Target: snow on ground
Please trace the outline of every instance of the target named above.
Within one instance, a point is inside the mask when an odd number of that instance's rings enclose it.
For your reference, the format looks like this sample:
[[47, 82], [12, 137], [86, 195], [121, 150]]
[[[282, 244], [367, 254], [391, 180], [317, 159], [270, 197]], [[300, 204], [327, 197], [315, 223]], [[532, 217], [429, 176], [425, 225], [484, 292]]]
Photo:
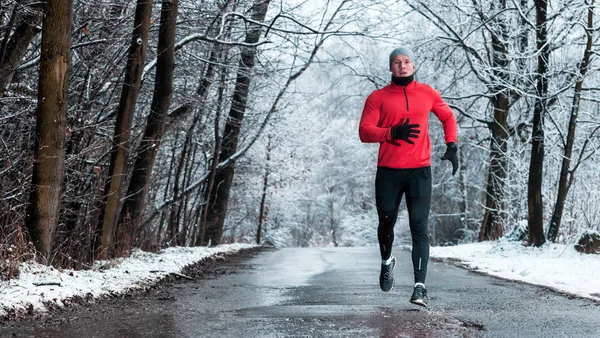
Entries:
[[[29, 309], [42, 312], [46, 311], [45, 302], [52, 302], [61, 307], [71, 297], [96, 297], [123, 293], [130, 290], [147, 288], [170, 273], [180, 273], [184, 267], [208, 257], [255, 247], [249, 244], [230, 244], [210, 248], [202, 247], [183, 247], [169, 248], [158, 254], [136, 251], [129, 258], [97, 262], [92, 269], [87, 271], [59, 270], [31, 262], [22, 265], [19, 278], [0, 282], [0, 318], [5, 316], [10, 311], [25, 311]], [[457, 260], [467, 268], [498, 277], [546, 286], [568, 293], [600, 301], [600, 255], [579, 254], [571, 245], [547, 244], [540, 248], [526, 247], [519, 242], [502, 241], [467, 244], [449, 247], [431, 247], [431, 256], [437, 258], [449, 258]]]
[[0, 281], [0, 318], [5, 317], [8, 313], [13, 311], [17, 312], [31, 310], [44, 313], [47, 309], [44, 303], [53, 302], [59, 307], [64, 305], [64, 301], [74, 297], [97, 297], [120, 294], [131, 290], [147, 288], [171, 273], [180, 273], [184, 267], [209, 257], [251, 248], [257, 246], [249, 244], [229, 244], [210, 248], [204, 247], [175, 247], [164, 250], [159, 254], [145, 252], [137, 250], [128, 258], [96, 262], [91, 270], [60, 270], [33, 262], [23, 263], [20, 268], [20, 274], [18, 278], [7, 281]]
[[432, 247], [430, 255], [437, 258], [450, 258], [459, 260], [467, 268], [498, 277], [549, 287], [562, 292], [600, 301], [600, 255], [594, 254], [582, 254], [576, 251], [573, 245], [546, 244], [539, 248], [523, 246], [520, 242], [501, 240], [496, 242], [485, 242], [459, 245], [450, 247]]

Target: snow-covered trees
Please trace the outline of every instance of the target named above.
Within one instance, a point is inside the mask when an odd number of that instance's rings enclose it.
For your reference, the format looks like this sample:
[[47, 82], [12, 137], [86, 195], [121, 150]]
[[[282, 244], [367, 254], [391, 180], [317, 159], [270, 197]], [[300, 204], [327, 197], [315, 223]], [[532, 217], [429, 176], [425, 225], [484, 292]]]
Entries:
[[[542, 202], [533, 206], [537, 224], [546, 227], [556, 199], [551, 239], [563, 240], [584, 228], [598, 228], [600, 212], [593, 202], [599, 200], [597, 167], [598, 125], [596, 121], [598, 73], [595, 62], [592, 4], [576, 0], [547, 3], [547, 42], [536, 44], [536, 3], [526, 1], [342, 0], [267, 2], [259, 0], [197, 1], [179, 0], [178, 10], [169, 12], [178, 24], [167, 40], [161, 27], [162, 6], [143, 1], [144, 15], [136, 16], [136, 4], [123, 0], [92, 4], [75, 0], [67, 98], [63, 151], [65, 164], [61, 196], [53, 199], [58, 205], [53, 255], [59, 264], [81, 266], [94, 258], [96, 244], [103, 253], [115, 240], [126, 253], [132, 244], [149, 250], [169, 245], [195, 245], [239, 240], [261, 240], [283, 245], [358, 245], [377, 241], [373, 190], [377, 148], [358, 141], [357, 126], [366, 95], [389, 82], [387, 55], [397, 45], [409, 45], [416, 51], [417, 79], [438, 89], [456, 112], [460, 127], [461, 168], [454, 178], [439, 159], [444, 148], [440, 127], [433, 118], [431, 126], [434, 190], [430, 228], [434, 244], [498, 238], [518, 221], [529, 218], [529, 187]], [[0, 244], [15, 242], [23, 228], [34, 166], [35, 106], [39, 104], [38, 68], [41, 51], [37, 20], [42, 20], [37, 3], [9, 1], [0, 5]], [[543, 140], [545, 158], [530, 170], [533, 144]], [[545, 70], [538, 67], [538, 56], [547, 62]], [[397, 232], [406, 232], [401, 216]], [[116, 237], [102, 241], [99, 233]]]

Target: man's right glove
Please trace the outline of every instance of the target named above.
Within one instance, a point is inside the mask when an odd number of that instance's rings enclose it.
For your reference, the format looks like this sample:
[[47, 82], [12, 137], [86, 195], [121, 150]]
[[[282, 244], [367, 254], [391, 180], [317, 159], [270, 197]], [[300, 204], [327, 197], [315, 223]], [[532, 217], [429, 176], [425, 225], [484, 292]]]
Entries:
[[420, 130], [418, 130], [419, 124], [409, 124], [409, 119], [408, 117], [404, 123], [403, 118], [398, 125], [391, 127], [390, 132], [392, 138], [396, 140], [403, 140], [410, 144], [414, 144], [414, 142], [408, 138], [418, 138], [418, 134], [420, 134]]
[[452, 172], [453, 176], [456, 172], [458, 168], [458, 159], [457, 154], [458, 148], [456, 143], [452, 142], [451, 142], [447, 144], [447, 148], [445, 154], [440, 158], [443, 160], [449, 160], [452, 164], [453, 169]]

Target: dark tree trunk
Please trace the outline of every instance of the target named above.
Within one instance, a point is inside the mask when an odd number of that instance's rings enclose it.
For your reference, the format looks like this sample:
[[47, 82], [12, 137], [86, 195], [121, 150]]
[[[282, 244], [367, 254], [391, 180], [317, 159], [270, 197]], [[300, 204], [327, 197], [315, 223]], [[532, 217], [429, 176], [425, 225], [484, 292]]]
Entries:
[[[219, 163], [223, 162], [236, 153], [241, 126], [243, 122], [252, 75], [251, 74], [255, 64], [256, 46], [252, 46], [260, 40], [261, 26], [250, 22], [245, 40], [246, 46], [242, 47], [240, 63], [230, 110], [224, 133], [221, 152], [219, 158]], [[207, 244], [209, 241], [215, 245], [219, 244], [221, 240], [229, 196], [235, 169], [235, 161], [231, 160], [227, 165], [217, 172], [215, 179], [215, 186], [207, 202], [210, 207], [206, 227], [206, 232], [201, 244]], [[263, 22], [267, 11], [270, 0], [256, 0], [251, 9], [251, 19], [256, 22]]]
[[267, 213], [265, 209], [265, 205], [267, 192], [268, 188], [270, 170], [269, 163], [270, 165], [271, 142], [271, 137], [269, 136], [267, 147], [266, 164], [265, 173], [263, 179], [263, 185], [259, 210], [259, 215], [257, 231], [256, 236], [256, 243], [260, 244], [262, 240], [261, 236], [263, 231], [263, 223], [267, 218]]
[[557, 197], [554, 209], [547, 233], [547, 239], [553, 242], [556, 241], [559, 231], [565, 203], [574, 172], [570, 170], [572, 151], [575, 139], [575, 135], [580, 104], [581, 94], [584, 78], [587, 73], [590, 62], [590, 57], [592, 53], [593, 41], [592, 33], [594, 29], [593, 24], [593, 12], [594, 0], [592, 0], [588, 12], [587, 43], [582, 62], [579, 67], [579, 70], [581, 75], [580, 80], [576, 82], [566, 141], [558, 185], [558, 190]]
[[550, 47], [547, 40], [547, 0], [535, 0], [536, 14], [536, 36], [538, 56], [537, 87], [536, 85], [537, 96], [534, 108], [534, 113], [532, 135], [532, 149], [529, 173], [528, 196], [528, 210], [529, 244], [537, 247], [542, 245], [545, 241], [543, 230], [543, 211], [542, 190], [544, 150], [544, 117], [547, 107], [547, 101], [548, 81], [547, 76], [550, 51]]
[[135, 163], [126, 199], [121, 212], [118, 225], [122, 230], [117, 232], [123, 234], [123, 242], [119, 249], [127, 253], [131, 248], [142, 216], [150, 182], [154, 163], [164, 132], [166, 119], [172, 96], [174, 61], [174, 49], [177, 13], [178, 13], [178, 0], [162, 0], [160, 29], [157, 51], [158, 56], [153, 99], [151, 105], [151, 109], [145, 131]]
[[[491, 91], [494, 95], [491, 100], [493, 108], [493, 120], [489, 125], [491, 136], [489, 166], [487, 174], [486, 197], [486, 206], [479, 237], [480, 241], [497, 239], [503, 235], [503, 227], [504, 221], [502, 215], [504, 208], [504, 193], [507, 167], [506, 150], [507, 150], [508, 128], [507, 119], [509, 111], [509, 93], [501, 84], [508, 82], [508, 75], [507, 71], [508, 65], [507, 51], [504, 41], [508, 41], [506, 35], [507, 27], [501, 20], [498, 25], [501, 37], [492, 31], [492, 53], [493, 73], [496, 80], [491, 83], [499, 83], [492, 86]], [[506, 8], [506, 0], [500, 1], [501, 10]]]
[[[3, 97], [6, 89], [11, 82], [16, 69], [21, 63], [21, 61], [32, 41], [39, 32], [38, 26], [42, 19], [45, 5], [45, 2], [33, 2], [25, 6], [24, 14], [20, 19], [13, 34], [8, 38], [11, 27], [8, 27], [0, 52], [0, 97]], [[16, 6], [11, 21], [16, 21], [15, 18], [19, 15]]]
[[330, 198], [329, 203], [329, 209], [330, 227], [330, 231], [332, 238], [332, 242], [334, 245], [334, 247], [338, 247], [337, 233], [336, 218], [335, 220], [334, 209], [334, 200]]
[[[460, 211], [462, 215], [461, 221], [461, 225], [464, 230], [462, 235], [464, 239], [467, 234], [469, 229], [468, 215], [469, 217], [468, 200], [468, 194], [467, 171], [467, 160], [460, 161], [459, 176], [459, 181], [460, 189], [462, 193], [460, 205]], [[465, 159], [466, 157], [465, 145], [464, 144], [460, 146], [460, 158]]]
[[32, 184], [26, 222], [31, 238], [44, 263], [50, 264], [54, 233], [56, 229], [60, 205], [62, 185], [64, 174], [64, 149], [67, 107], [68, 99], [68, 74], [70, 59], [72, 0], [56, 0], [48, 3], [42, 26], [41, 60], [39, 73], [38, 98], [36, 117], [36, 130]]
[[113, 239], [122, 196], [122, 190], [128, 170], [127, 165], [130, 154], [130, 148], [131, 128], [134, 116], [136, 103], [146, 56], [152, 8], [152, 0], [138, 0], [135, 13], [134, 26], [130, 47], [128, 53], [128, 59], [125, 71], [125, 76], [119, 103], [111, 153], [111, 161], [107, 179], [104, 189], [104, 203], [99, 222], [97, 252], [98, 259], [106, 259], [110, 257], [113, 243]]

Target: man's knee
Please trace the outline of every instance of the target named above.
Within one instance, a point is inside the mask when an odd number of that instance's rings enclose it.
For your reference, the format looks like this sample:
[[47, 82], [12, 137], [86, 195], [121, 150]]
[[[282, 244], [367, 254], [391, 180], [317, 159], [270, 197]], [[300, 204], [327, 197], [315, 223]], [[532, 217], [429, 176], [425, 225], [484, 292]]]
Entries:
[[379, 217], [379, 224], [380, 226], [389, 227], [393, 227], [395, 223], [397, 215], [397, 214], [396, 210], [390, 210], [386, 211], [381, 211], [378, 213]]

